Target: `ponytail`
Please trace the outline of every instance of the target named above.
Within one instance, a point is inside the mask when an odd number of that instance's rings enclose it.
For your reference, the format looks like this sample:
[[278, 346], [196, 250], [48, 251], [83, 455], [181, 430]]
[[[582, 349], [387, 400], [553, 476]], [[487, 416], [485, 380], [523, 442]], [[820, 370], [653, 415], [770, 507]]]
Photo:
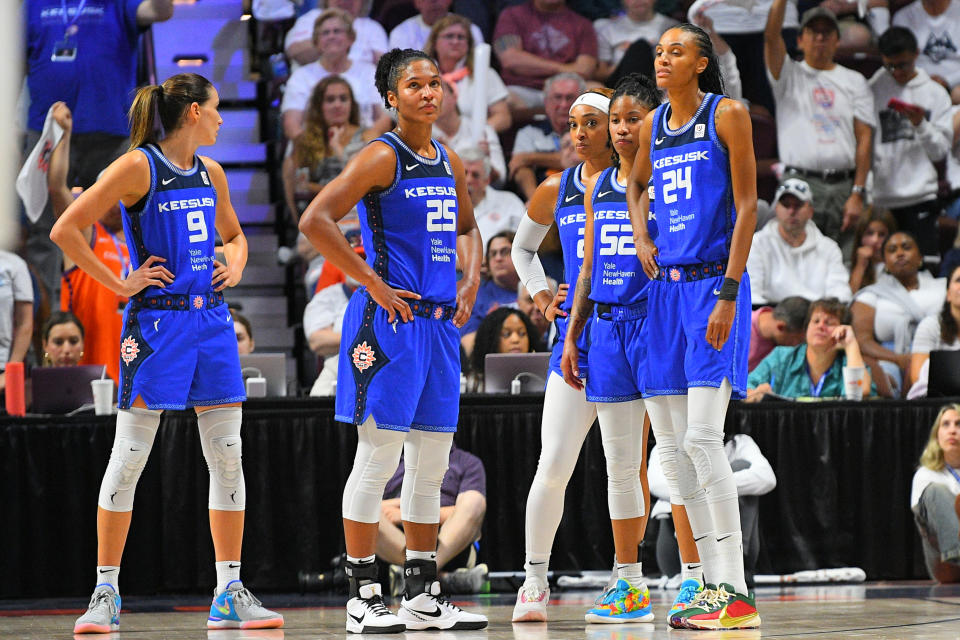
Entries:
[[183, 73], [172, 76], [159, 85], [151, 85], [139, 89], [128, 114], [131, 132], [130, 151], [146, 144], [155, 144], [159, 142], [161, 130], [167, 137], [179, 128], [183, 115], [192, 103], [205, 104], [210, 98], [210, 91], [213, 85], [205, 77], [194, 73]]
[[708, 34], [701, 28], [690, 23], [681, 23], [676, 28], [691, 34], [695, 37], [700, 55], [708, 58], [708, 64], [704, 71], [699, 75], [698, 82], [699, 89], [705, 93], [724, 94], [724, 86], [718, 58], [714, 50], [712, 42]]

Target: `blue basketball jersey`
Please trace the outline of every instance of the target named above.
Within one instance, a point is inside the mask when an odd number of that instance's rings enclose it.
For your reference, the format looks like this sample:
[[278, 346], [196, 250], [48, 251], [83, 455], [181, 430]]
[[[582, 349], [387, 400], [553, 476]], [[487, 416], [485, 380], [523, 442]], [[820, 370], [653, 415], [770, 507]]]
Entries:
[[575, 285], [582, 266], [583, 258], [584, 225], [586, 217], [584, 205], [585, 186], [582, 177], [582, 163], [574, 167], [566, 169], [562, 172], [560, 185], [554, 215], [557, 225], [564, 259], [564, 279], [569, 285], [567, 299], [560, 305], [560, 309], [570, 313], [575, 297]]
[[204, 293], [211, 291], [216, 230], [215, 226], [217, 194], [205, 166], [198, 156], [194, 156], [194, 166], [189, 170], [182, 170], [171, 163], [155, 145], [147, 145], [138, 149], [149, 159], [151, 178], [150, 190], [141, 200], [128, 208], [121, 206], [123, 212], [122, 221], [133, 269], [137, 269], [152, 255], [164, 258], [166, 262], [160, 263], [176, 276], [172, 284], [163, 287], [149, 286], [141, 293], [148, 294], [181, 294]]
[[[616, 183], [617, 169], [611, 166], [602, 172], [596, 183], [591, 201], [594, 219], [593, 263], [590, 298], [594, 302], [623, 305], [633, 305], [646, 299], [646, 289], [649, 282], [636, 255], [636, 251], [633, 241], [633, 232], [626, 197], [626, 187]], [[648, 231], [652, 239], [658, 238], [655, 220], [648, 220]]]
[[652, 165], [651, 183], [657, 203], [656, 217], [659, 234], [656, 242], [659, 252], [658, 262], [661, 266], [688, 265], [727, 260], [736, 214], [734, 204], [727, 151], [718, 139], [715, 124], [715, 109], [724, 96], [707, 93], [695, 116], [681, 128], [672, 131], [668, 125], [671, 108], [669, 102], [659, 106], [654, 114], [650, 156]]
[[458, 218], [458, 204], [454, 176], [446, 154], [439, 142], [431, 141], [436, 153], [434, 158], [427, 158], [414, 152], [392, 131], [376, 139], [392, 147], [397, 157], [396, 176], [392, 185], [385, 190], [367, 194], [358, 205], [362, 236], [368, 264], [390, 286], [420, 294], [424, 300], [444, 304], [453, 304], [456, 298], [456, 245]]

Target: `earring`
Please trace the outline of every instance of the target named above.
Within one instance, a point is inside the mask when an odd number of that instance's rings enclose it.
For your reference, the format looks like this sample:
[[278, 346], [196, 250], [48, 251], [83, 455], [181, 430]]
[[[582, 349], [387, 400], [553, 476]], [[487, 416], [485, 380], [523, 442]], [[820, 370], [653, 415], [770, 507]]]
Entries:
[[82, 350], [79, 355], [79, 359], [80, 358], [82, 359], [84, 355], [84, 353]]

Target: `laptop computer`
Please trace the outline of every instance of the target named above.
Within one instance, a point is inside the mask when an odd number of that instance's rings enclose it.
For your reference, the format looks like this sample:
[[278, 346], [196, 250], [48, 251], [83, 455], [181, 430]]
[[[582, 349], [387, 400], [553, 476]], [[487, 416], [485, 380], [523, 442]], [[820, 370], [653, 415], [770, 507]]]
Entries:
[[266, 396], [271, 397], [285, 397], [287, 393], [287, 378], [286, 355], [282, 353], [253, 353], [240, 355], [240, 362], [244, 381], [251, 377], [262, 377], [266, 379], [267, 389]]
[[485, 393], [511, 393], [511, 382], [519, 377], [521, 384], [521, 392], [539, 392], [544, 390], [549, 367], [551, 352], [526, 353], [486, 354], [484, 365], [484, 385]]
[[960, 349], [951, 351], [931, 351], [929, 360], [928, 397], [960, 397]]
[[104, 365], [80, 365], [76, 366], [50, 367], [34, 367], [31, 371], [32, 396], [31, 413], [52, 414], [64, 414], [93, 403], [93, 395], [90, 381], [101, 378], [105, 369]]

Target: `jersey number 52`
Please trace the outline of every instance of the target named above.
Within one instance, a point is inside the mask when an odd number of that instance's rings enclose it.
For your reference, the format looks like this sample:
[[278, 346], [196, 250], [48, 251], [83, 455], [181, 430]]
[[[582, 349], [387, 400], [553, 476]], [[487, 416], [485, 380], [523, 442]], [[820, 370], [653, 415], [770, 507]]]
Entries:
[[435, 232], [446, 231], [456, 231], [456, 214], [455, 209], [456, 201], [451, 199], [432, 199], [426, 201], [427, 208], [427, 231]]

